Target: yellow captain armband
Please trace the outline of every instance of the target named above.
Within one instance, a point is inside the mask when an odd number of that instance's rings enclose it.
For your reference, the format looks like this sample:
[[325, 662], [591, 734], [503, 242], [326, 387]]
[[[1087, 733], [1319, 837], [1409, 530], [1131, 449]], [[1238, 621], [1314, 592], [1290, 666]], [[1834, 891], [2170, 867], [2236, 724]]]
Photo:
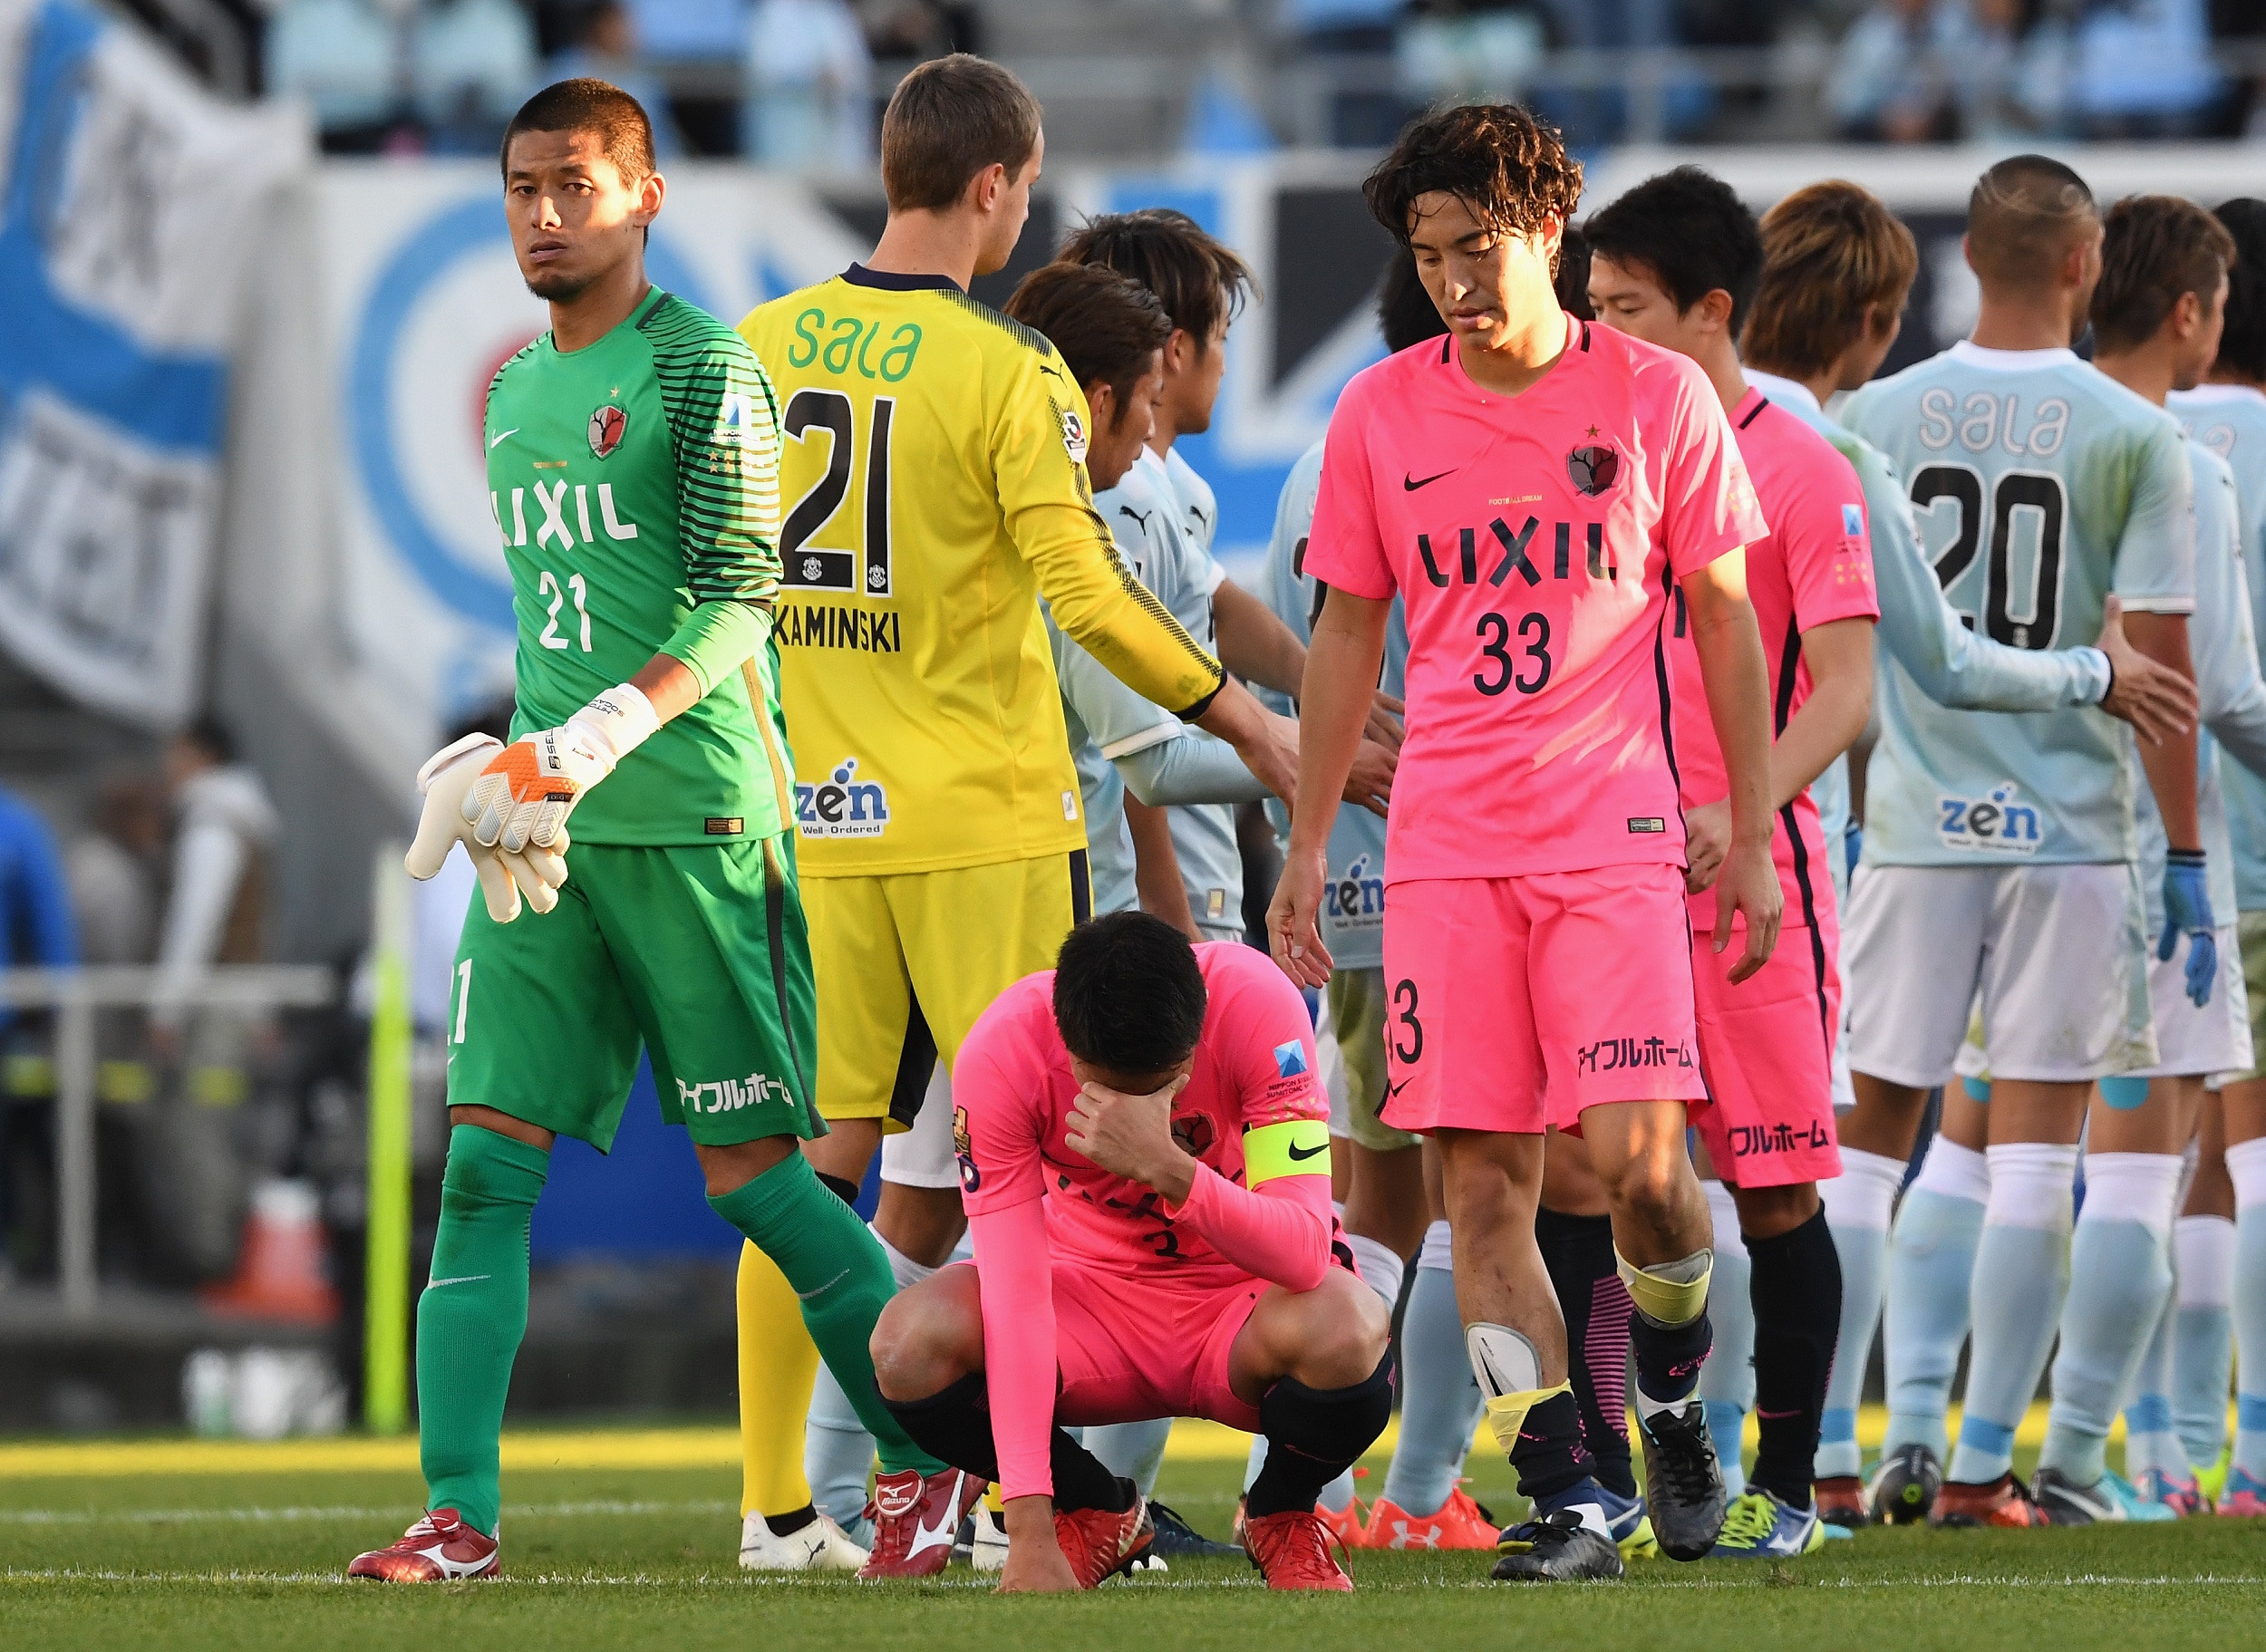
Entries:
[[1327, 1177], [1331, 1173], [1330, 1141], [1326, 1121], [1314, 1119], [1287, 1121], [1247, 1129], [1243, 1137], [1246, 1187], [1255, 1188], [1271, 1180], [1290, 1175], [1318, 1174]]

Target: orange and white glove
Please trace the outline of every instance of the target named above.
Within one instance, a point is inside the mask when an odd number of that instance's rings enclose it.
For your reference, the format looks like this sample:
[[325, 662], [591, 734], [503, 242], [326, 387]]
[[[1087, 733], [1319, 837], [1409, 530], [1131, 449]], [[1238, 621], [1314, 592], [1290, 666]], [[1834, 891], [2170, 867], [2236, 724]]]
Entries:
[[490, 735], [477, 733], [460, 739], [429, 759], [419, 771], [418, 783], [423, 800], [416, 836], [404, 859], [407, 871], [421, 881], [438, 874], [452, 847], [461, 841], [470, 855], [491, 917], [498, 923], [511, 923], [519, 913], [522, 894], [537, 913], [548, 913], [557, 903], [557, 889], [567, 878], [565, 857], [569, 844], [563, 830], [548, 847], [530, 846], [518, 854], [479, 843], [463, 814], [463, 799], [484, 770], [491, 755], [503, 749], [503, 743]]
[[464, 797], [460, 812], [478, 843], [518, 855], [530, 844], [549, 849], [579, 799], [660, 726], [660, 720], [644, 691], [625, 682], [593, 700], [557, 728], [532, 732], [494, 755]]

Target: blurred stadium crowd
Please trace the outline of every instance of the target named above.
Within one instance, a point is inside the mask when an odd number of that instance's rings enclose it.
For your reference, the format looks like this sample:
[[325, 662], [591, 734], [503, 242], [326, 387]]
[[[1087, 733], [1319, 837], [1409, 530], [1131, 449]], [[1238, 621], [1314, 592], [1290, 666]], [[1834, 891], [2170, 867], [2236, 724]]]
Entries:
[[853, 171], [866, 162], [886, 93], [911, 64], [951, 50], [980, 50], [1015, 63], [1051, 107], [1073, 97], [1094, 110], [1077, 128], [1095, 152], [1383, 143], [1412, 110], [1444, 95], [1510, 95], [1546, 111], [1579, 146], [1628, 140], [1944, 141], [2019, 135], [2091, 139], [2236, 136], [2266, 129], [2266, 9], [2249, 0], [129, 0], [221, 83], [309, 99], [332, 151], [486, 153], [511, 110], [540, 83], [588, 72], [616, 81], [670, 115], [663, 140], [677, 153], [744, 156], [778, 169]]

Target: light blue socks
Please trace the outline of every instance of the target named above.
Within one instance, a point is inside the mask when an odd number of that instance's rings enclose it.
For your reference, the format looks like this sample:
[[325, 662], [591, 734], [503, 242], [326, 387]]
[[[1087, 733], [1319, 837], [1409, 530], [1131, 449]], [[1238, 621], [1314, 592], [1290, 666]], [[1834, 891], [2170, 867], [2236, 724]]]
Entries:
[[2238, 1395], [2233, 1464], [2253, 1480], [2266, 1483], [2266, 1136], [2229, 1146], [2224, 1158], [2236, 1192], [2236, 1245], [2232, 1319], [2237, 1349]]
[[2233, 1299], [2237, 1238], [2236, 1224], [2222, 1216], [2184, 1216], [2174, 1227], [2176, 1309], [2173, 1318], [2173, 1377], [2171, 1391], [2174, 1423], [2188, 1465], [2198, 1470], [2215, 1464], [2227, 1442], [2228, 1401], [2233, 1368]]
[[1886, 1280], [1891, 1214], [1907, 1167], [1894, 1158], [1843, 1146], [1843, 1174], [1819, 1184], [1820, 1195], [1841, 1263], [1844, 1289], [1841, 1324], [1824, 1408], [1815, 1473], [1818, 1479], [1858, 1476], [1863, 1469], [1855, 1424]]
[[[2060, 1348], [2053, 1362], [2049, 1421], [2038, 1464], [2082, 1487], [2096, 1484], [2106, 1471], [2106, 1442], [2120, 1401], [2140, 1380], [2143, 1360], [2164, 1319], [2172, 1289], [2170, 1229], [2182, 1165], [2179, 1154], [2095, 1153], [2086, 1156], [2087, 1198], [2069, 1247], [2070, 1286], [2059, 1321]], [[2146, 1435], [2169, 1434], [2169, 1399], [2160, 1390], [2136, 1405], [2146, 1428], [2137, 1454], [2127, 1446], [2128, 1475], [2135, 1456], [2150, 1457], [2155, 1448]]]
[[1145, 1497], [1152, 1492], [1160, 1471], [1173, 1421], [1170, 1417], [1134, 1422], [1091, 1425], [1084, 1431], [1084, 1444], [1116, 1476], [1130, 1478]]
[[1387, 1473], [1382, 1496], [1414, 1516], [1436, 1514], [1447, 1502], [1467, 1458], [1485, 1401], [1472, 1371], [1451, 1272], [1448, 1223], [1438, 1221], [1428, 1230], [1403, 1317], [1400, 1345], [1401, 1419], [1398, 1444]]
[[1949, 1453], [1946, 1419], [1951, 1390], [1969, 1325], [1969, 1296], [1991, 1184], [1987, 1155], [1939, 1136], [1931, 1143], [1921, 1171], [1898, 1211], [1889, 1247], [1883, 1329], [1889, 1415], [1883, 1452], [1911, 1444], [1925, 1444], [1942, 1461]]
[[1751, 1261], [1741, 1235], [1736, 1204], [1730, 1190], [1717, 1180], [1701, 1183], [1710, 1210], [1714, 1258], [1708, 1305], [1714, 1346], [1700, 1373], [1699, 1390], [1724, 1480], [1727, 1498], [1736, 1499], [1745, 1492], [1744, 1426], [1757, 1392], [1754, 1365], [1755, 1320], [1751, 1299]]
[[2023, 1142], [1995, 1145], [1987, 1149], [1990, 1198], [1971, 1272], [1973, 1341], [1961, 1434], [1947, 1470], [1947, 1479], [1969, 1484], [1989, 1483], [2009, 1471], [2016, 1428], [2038, 1390], [2068, 1287], [2077, 1145]]

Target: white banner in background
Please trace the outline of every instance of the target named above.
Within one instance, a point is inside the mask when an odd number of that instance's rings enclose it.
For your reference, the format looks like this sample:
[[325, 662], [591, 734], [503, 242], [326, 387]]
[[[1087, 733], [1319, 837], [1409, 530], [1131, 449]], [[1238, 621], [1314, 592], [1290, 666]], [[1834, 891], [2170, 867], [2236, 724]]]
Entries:
[[67, 0], [0, 0], [0, 644], [76, 698], [121, 717], [163, 726], [194, 711], [226, 420], [228, 360], [239, 333], [245, 275], [261, 194], [309, 153], [303, 121], [286, 111], [237, 112], [210, 99], [136, 34]]

